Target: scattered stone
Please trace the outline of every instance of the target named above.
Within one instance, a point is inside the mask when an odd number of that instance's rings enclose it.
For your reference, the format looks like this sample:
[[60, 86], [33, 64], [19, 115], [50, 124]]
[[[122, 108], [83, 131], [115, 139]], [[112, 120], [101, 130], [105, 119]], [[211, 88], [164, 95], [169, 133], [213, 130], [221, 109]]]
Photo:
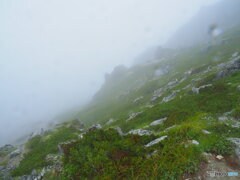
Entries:
[[240, 161], [240, 138], [228, 138], [228, 140], [229, 140], [235, 144], [235, 152], [239, 159]]
[[161, 141], [162, 141], [168, 137], [169, 136], [163, 136], [161, 137], [156, 139], [145, 145], [145, 147], [150, 147], [160, 142]]
[[181, 91], [179, 90], [176, 90], [172, 91], [172, 93], [168, 96], [163, 98], [162, 102], [168, 102], [175, 98], [176, 94]]
[[166, 117], [164, 118], [162, 118], [158, 120], [156, 120], [149, 124], [152, 126], [161, 124], [168, 118]]
[[15, 147], [9, 144], [6, 144], [6, 145], [0, 148], [0, 151], [7, 151]]
[[135, 129], [137, 130], [132, 130], [127, 133], [130, 134], [136, 134], [141, 136], [146, 135], [151, 135], [152, 133], [152, 131], [141, 129]]
[[206, 130], [202, 130], [202, 133], [205, 134], [210, 134], [212, 133]]
[[125, 121], [127, 122], [133, 119], [140, 114], [144, 112], [141, 111], [139, 112], [134, 113], [136, 112], [134, 112], [129, 114], [129, 118]]
[[11, 159], [19, 155], [21, 154], [19, 153], [21, 153], [19, 149], [17, 149], [9, 154], [9, 158]]
[[212, 84], [209, 84], [201, 86], [199, 88], [195, 88], [195, 87], [192, 88], [192, 92], [195, 94], [199, 94], [200, 90], [205, 88], [208, 87], [212, 86]]
[[225, 158], [221, 155], [217, 155], [216, 158], [219, 160], [221, 160]]

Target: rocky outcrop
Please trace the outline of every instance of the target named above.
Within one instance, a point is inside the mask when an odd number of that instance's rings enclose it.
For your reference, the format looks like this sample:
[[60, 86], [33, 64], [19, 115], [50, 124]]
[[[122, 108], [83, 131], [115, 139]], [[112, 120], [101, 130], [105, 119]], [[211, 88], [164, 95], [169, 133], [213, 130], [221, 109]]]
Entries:
[[151, 123], [150, 122], [150, 126], [153, 126], [161, 124], [166, 120], [167, 120], [167, 117], [163, 118], [162, 118], [158, 120], [156, 120]]
[[15, 147], [9, 144], [4, 145], [6, 146], [0, 147], [0, 151], [8, 151], [14, 148]]
[[162, 102], [168, 102], [174, 99], [177, 93], [181, 91], [179, 90], [176, 90], [172, 91], [172, 93], [168, 96], [163, 98]]
[[199, 94], [200, 90], [206, 88], [207, 87], [211, 87], [212, 85], [213, 84], [208, 84], [206, 85], [200, 86], [199, 88], [195, 88], [195, 87], [192, 88], [192, 92], [195, 94]]
[[141, 136], [146, 135], [151, 135], [152, 133], [152, 131], [141, 129], [135, 129], [137, 130], [132, 130], [127, 133], [130, 134], [136, 134]]
[[230, 58], [228, 62], [219, 64], [218, 67], [220, 70], [217, 74], [216, 78], [217, 80], [229, 75], [236, 71], [240, 70], [240, 57], [236, 51], [235, 53], [233, 53], [231, 58]]
[[164, 94], [163, 93], [172, 88], [179, 83], [178, 79], [176, 79], [170, 82], [166, 85], [161, 88], [158, 89], [154, 91], [153, 95], [150, 101], [150, 102], [154, 102], [155, 101], [160, 97]]
[[161, 141], [162, 141], [168, 137], [169, 136], [163, 136], [161, 137], [160, 137], [152, 141], [145, 145], [145, 147], [150, 147], [160, 142]]
[[9, 158], [11, 159], [21, 154], [21, 153], [20, 149], [16, 149], [16, 150], [12, 152], [9, 154]]

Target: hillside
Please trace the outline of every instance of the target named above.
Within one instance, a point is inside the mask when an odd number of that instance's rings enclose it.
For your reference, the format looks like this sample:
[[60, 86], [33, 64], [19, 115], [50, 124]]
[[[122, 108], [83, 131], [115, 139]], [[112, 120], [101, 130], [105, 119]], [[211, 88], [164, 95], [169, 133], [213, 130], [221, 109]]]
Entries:
[[77, 119], [56, 125], [48, 130], [42, 130], [29, 136], [28, 141], [20, 147], [15, 147], [8, 145], [0, 148], [0, 179], [46, 179], [200, 179], [210, 179], [215, 175], [208, 172], [212, 171], [221, 172], [240, 172], [240, 166], [240, 27], [235, 27], [227, 31], [210, 42], [189, 48], [182, 51], [174, 51], [164, 58], [145, 63], [135, 65], [129, 68], [122, 66], [116, 67], [113, 72], [105, 76], [105, 82], [89, 104], [79, 112]]

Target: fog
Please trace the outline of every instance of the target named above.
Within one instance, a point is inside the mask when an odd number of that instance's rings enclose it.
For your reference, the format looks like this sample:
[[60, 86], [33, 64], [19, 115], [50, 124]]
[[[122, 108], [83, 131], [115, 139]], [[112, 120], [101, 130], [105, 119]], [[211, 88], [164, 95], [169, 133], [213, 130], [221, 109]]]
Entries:
[[8, 143], [33, 130], [33, 127], [39, 127], [69, 111], [79, 110], [81, 106], [88, 102], [93, 95], [100, 87], [104, 80], [104, 74], [111, 71], [116, 65], [123, 64], [129, 67], [138, 55], [147, 48], [162, 45], [176, 32], [178, 28], [187, 22], [203, 7], [217, 2], [217, 0], [125, 0], [117, 1], [105, 0], [0, 0], [0, 7], [0, 112], [0, 145]]

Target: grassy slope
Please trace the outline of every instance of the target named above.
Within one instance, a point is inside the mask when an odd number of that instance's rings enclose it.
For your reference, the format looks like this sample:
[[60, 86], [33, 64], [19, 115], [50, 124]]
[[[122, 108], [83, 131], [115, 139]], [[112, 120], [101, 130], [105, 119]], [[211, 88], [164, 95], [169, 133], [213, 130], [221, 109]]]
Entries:
[[[159, 62], [136, 66], [127, 70], [129, 71], [117, 80], [119, 81], [110, 81], [103, 85], [102, 89], [98, 92], [93, 101], [79, 113], [79, 118], [89, 125], [97, 123], [105, 124], [110, 118], [114, 118], [116, 121], [100, 130], [89, 132], [83, 139], [78, 141], [74, 146], [69, 147], [69, 153], [65, 155], [64, 162], [64, 173], [60, 176], [64, 179], [84, 177], [87, 178], [99, 177], [109, 179], [116, 177], [120, 179], [125, 177], [151, 178], [158, 177], [162, 179], [174, 179], [178, 178], [185, 173], [193, 173], [197, 168], [199, 163], [204, 160], [202, 156], [202, 152], [210, 152], [220, 154], [227, 154], [232, 153], [232, 145], [225, 137], [240, 137], [240, 129], [224, 125], [226, 122], [218, 122], [216, 118], [226, 112], [234, 110], [234, 116], [239, 119], [240, 109], [240, 94], [236, 87], [240, 84], [240, 71], [215, 82], [212, 81], [216, 74], [217, 70], [213, 68], [205, 74], [201, 73], [209, 66], [213, 67], [222, 62], [228, 61], [229, 57], [236, 51], [240, 52], [240, 36], [239, 29], [236, 28], [210, 43], [189, 49], [177, 52], [177, 56], [171, 56], [167, 59]], [[29, 142], [31, 148], [13, 174], [17, 176], [30, 173], [34, 169], [42, 168], [50, 162], [43, 161], [47, 154], [53, 153], [57, 153], [57, 143], [75, 138], [78, 131], [64, 127], [62, 130], [49, 134], [50, 138], [42, 137], [37, 137]], [[183, 74], [191, 69], [195, 72], [183, 82], [178, 84], [171, 89], [165, 92], [162, 97], [150, 104], [154, 107], [146, 107], [155, 90], [164, 86], [169, 82], [175, 79], [181, 80]], [[146, 136], [130, 135], [124, 138], [120, 136], [113, 130], [108, 128], [120, 126], [125, 133], [132, 129], [144, 128], [154, 131], [154, 135], [150, 136]], [[178, 93], [174, 100], [166, 103], [161, 103], [162, 98], [170, 94], [172, 90], [180, 89], [191, 83], [194, 78], [201, 78], [201, 80], [193, 83], [190, 87]], [[145, 149], [143, 145], [156, 138], [167, 134], [168, 138], [160, 143], [148, 149]], [[155, 70], [168, 65], [172, 68], [169, 73], [159, 78], [154, 78], [153, 75]], [[213, 86], [201, 90], [200, 94], [193, 94], [189, 93], [192, 87], [197, 87], [213, 82]], [[163, 117], [169, 118], [161, 125], [146, 127], [153, 121]], [[144, 112], [130, 121], [126, 122], [129, 113], [141, 111]], [[191, 145], [187, 148], [184, 147], [189, 141], [195, 139], [201, 144], [199, 146]], [[145, 156], [156, 150], [159, 151], [149, 159]], [[179, 125], [166, 132], [162, 130], [174, 125]], [[205, 47], [209, 47], [208, 53], [200, 53]], [[203, 129], [208, 130], [212, 133], [208, 135], [202, 133]], [[144, 97], [135, 103], [133, 101], [142, 95]], [[227, 43], [220, 43], [222, 39], [228, 39]], [[218, 58], [218, 62], [213, 60]]]

